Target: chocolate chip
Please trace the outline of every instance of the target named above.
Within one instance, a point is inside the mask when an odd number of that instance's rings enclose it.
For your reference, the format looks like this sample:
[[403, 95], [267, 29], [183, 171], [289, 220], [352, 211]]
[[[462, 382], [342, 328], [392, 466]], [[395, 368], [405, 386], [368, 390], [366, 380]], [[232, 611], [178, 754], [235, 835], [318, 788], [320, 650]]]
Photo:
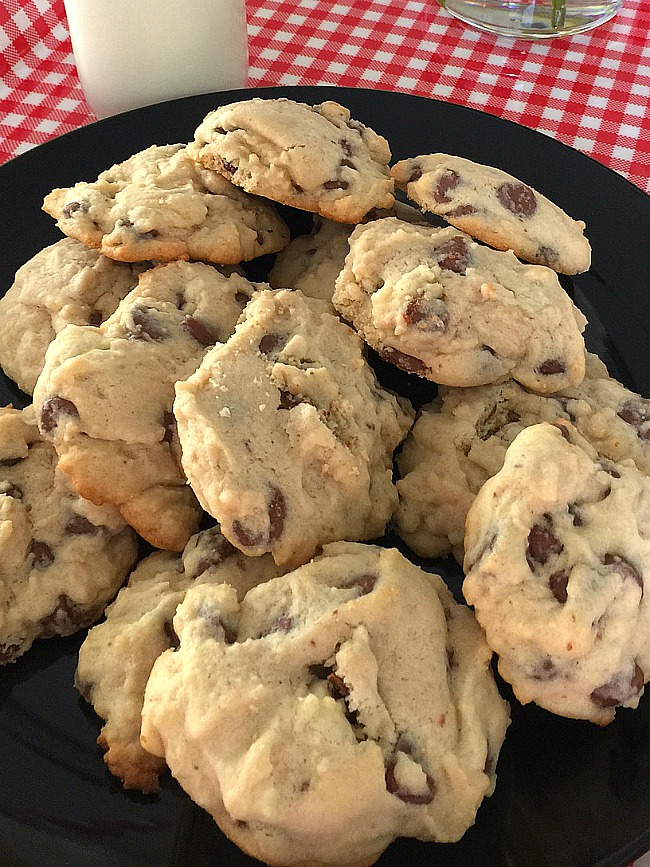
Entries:
[[574, 526], [579, 527], [583, 526], [584, 522], [582, 515], [577, 503], [573, 503], [568, 506], [568, 512], [572, 517], [572, 521]]
[[349, 587], [358, 587], [362, 590], [360, 595], [366, 595], [373, 591], [377, 580], [377, 575], [366, 573], [357, 577], [344, 586]]
[[529, 532], [526, 557], [529, 566], [533, 572], [536, 564], [544, 565], [552, 555], [560, 553], [564, 547], [558, 538], [551, 532], [552, 520], [550, 515], [544, 515], [544, 524], [538, 523], [534, 524]]
[[412, 170], [407, 182], [407, 183], [411, 183], [415, 182], [421, 178], [423, 173], [421, 167], [415, 166]]
[[341, 161], [340, 165], [342, 166], [340, 167], [348, 167], [354, 170], [356, 170], [356, 166], [355, 165], [351, 160], [347, 159]]
[[644, 586], [643, 577], [641, 573], [630, 561], [625, 558], [615, 554], [608, 553], [603, 556], [602, 561], [604, 565], [608, 566], [610, 571], [614, 571], [621, 575], [623, 579], [628, 579], [634, 581], [642, 590]]
[[50, 433], [57, 425], [61, 415], [67, 415], [72, 417], [79, 418], [79, 414], [77, 409], [73, 402], [65, 398], [58, 396], [54, 396], [45, 400], [41, 408], [40, 417], [40, 426], [43, 433]]
[[467, 216], [476, 213], [477, 209], [471, 205], [467, 204], [462, 204], [453, 209], [450, 210], [445, 213], [445, 218], [455, 218]]
[[150, 309], [142, 307], [135, 307], [131, 313], [131, 318], [134, 327], [127, 332], [127, 338], [130, 340], [150, 340], [155, 342], [159, 342], [165, 339], [168, 335], [167, 329], [158, 322]]
[[43, 570], [47, 568], [54, 562], [55, 556], [51, 548], [47, 543], [33, 539], [29, 548], [29, 553], [33, 558], [33, 567], [39, 570]]
[[102, 323], [103, 319], [101, 312], [97, 310], [92, 310], [89, 314], [87, 319], [88, 325], [95, 327], [99, 327]]
[[537, 200], [535, 194], [531, 188], [520, 182], [504, 182], [497, 190], [497, 197], [504, 208], [520, 218], [524, 217], [529, 218], [533, 216], [537, 208]]
[[65, 526], [65, 530], [69, 533], [75, 535], [96, 535], [101, 530], [100, 526], [92, 524], [84, 515], [76, 513], [71, 517], [70, 517]]
[[568, 596], [567, 589], [569, 576], [565, 569], [552, 574], [549, 579], [549, 584], [551, 591], [556, 599], [561, 604], [566, 603]]
[[557, 669], [550, 657], [547, 657], [533, 669], [530, 675], [532, 679], [539, 681], [545, 681], [554, 679], [557, 675]]
[[236, 519], [232, 523], [232, 531], [241, 546], [245, 548], [257, 547], [262, 541], [262, 537], [257, 534], [253, 534], [246, 526]]
[[397, 753], [402, 752], [407, 755], [411, 755], [411, 749], [400, 741], [396, 746], [395, 753], [386, 763], [385, 776], [385, 783], [387, 791], [395, 796], [407, 804], [424, 805], [431, 803], [435, 797], [436, 789], [433, 779], [428, 773], [425, 773], [427, 788], [427, 792], [420, 794], [415, 794], [401, 788], [395, 776], [395, 770], [397, 762]]
[[559, 255], [557, 251], [545, 245], [540, 245], [532, 258], [534, 263], [546, 266], [552, 268], [558, 264], [559, 260]]
[[437, 181], [435, 189], [433, 191], [433, 196], [436, 203], [443, 204], [450, 203], [453, 199], [447, 194], [460, 184], [460, 175], [455, 171], [451, 169], [445, 169]]
[[205, 347], [215, 344], [219, 340], [205, 324], [193, 317], [187, 317], [182, 324], [183, 329], [195, 340], [201, 345]]
[[238, 167], [230, 162], [226, 161], [222, 161], [220, 171], [229, 175], [233, 177], [236, 172]]
[[336, 694], [341, 697], [345, 697], [349, 695], [350, 691], [342, 678], [334, 672], [330, 672], [327, 676], [327, 680]]
[[62, 212], [62, 217], [66, 219], [71, 218], [74, 214], [78, 212], [87, 210], [87, 205], [85, 206], [81, 203], [77, 201], [73, 201], [68, 203], [63, 207]]
[[50, 615], [40, 620], [40, 636], [44, 638], [70, 634], [88, 624], [89, 611], [86, 607], [76, 604], [66, 594], [60, 594], [56, 606]]
[[173, 626], [172, 620], [166, 619], [162, 625], [164, 635], [170, 647], [175, 651], [180, 647], [180, 640]]
[[460, 274], [464, 274], [471, 261], [471, 254], [465, 240], [462, 236], [458, 235], [442, 243], [442, 244], [435, 249], [434, 254], [436, 260], [442, 269], [451, 271]]
[[300, 193], [304, 192], [304, 188], [294, 181], [293, 182], [293, 179], [291, 183], [293, 188], [296, 192]]
[[477, 432], [481, 441], [486, 441], [498, 433], [507, 425], [519, 422], [521, 417], [517, 411], [501, 404], [496, 404], [484, 420], [479, 422], [477, 426]]
[[412, 326], [417, 325], [420, 330], [431, 332], [442, 332], [446, 329], [449, 319], [449, 314], [447, 306], [443, 300], [436, 298], [432, 299], [414, 298], [408, 302], [402, 314], [403, 318], [407, 325]]
[[291, 409], [299, 405], [304, 402], [301, 397], [283, 389], [280, 389], [280, 396], [279, 409]]
[[281, 537], [283, 532], [287, 509], [286, 499], [281, 491], [273, 487], [268, 509], [269, 521], [269, 543], [273, 543]]
[[622, 420], [635, 427], [640, 425], [644, 422], [650, 420], [650, 413], [646, 407], [642, 404], [634, 401], [629, 401], [616, 413]]
[[541, 364], [537, 369], [537, 372], [542, 375], [552, 375], [561, 374], [566, 372], [566, 363], [559, 359], [548, 359]]
[[340, 142], [340, 146], [344, 153], [349, 157], [353, 156], [354, 152], [353, 148], [350, 142], [346, 139], [342, 139]]
[[637, 695], [641, 690], [645, 681], [644, 673], [636, 662], [633, 673], [629, 680], [622, 674], [618, 675], [608, 682], [594, 690], [590, 696], [593, 703], [602, 708], [609, 708], [618, 706]]
[[426, 364], [420, 359], [402, 352], [391, 347], [383, 346], [377, 350], [379, 355], [385, 360], [405, 371], [411, 373], [424, 374], [428, 369]]
[[341, 179], [333, 179], [323, 183], [323, 188], [327, 190], [336, 190], [338, 189], [345, 190], [349, 188], [349, 182]]
[[595, 461], [601, 468], [605, 472], [612, 477], [618, 479], [621, 477], [614, 463], [606, 459], [602, 458]]
[[205, 531], [202, 536], [202, 549], [205, 553], [191, 571], [186, 570], [186, 574], [192, 578], [197, 578], [210, 568], [218, 566], [226, 560], [235, 555], [237, 549], [233, 546], [219, 533], [212, 538], [209, 545], [206, 544], [206, 540], [208, 531]]

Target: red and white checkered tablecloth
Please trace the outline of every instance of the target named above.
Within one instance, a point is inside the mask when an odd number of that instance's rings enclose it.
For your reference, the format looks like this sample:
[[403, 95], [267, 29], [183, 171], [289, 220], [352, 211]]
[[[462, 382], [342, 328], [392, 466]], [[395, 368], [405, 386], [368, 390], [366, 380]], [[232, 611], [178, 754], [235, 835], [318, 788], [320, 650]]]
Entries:
[[[599, 160], [650, 192], [650, 11], [648, 0], [626, 0], [620, 13], [613, 20], [586, 34], [536, 43], [497, 37], [476, 31], [456, 20], [431, 0], [248, 0], [250, 59], [249, 86], [288, 84], [325, 84], [388, 89], [428, 96], [480, 109], [539, 130]], [[0, 6], [0, 46], [2, 50], [0, 94], [0, 163], [50, 138], [95, 120], [80, 89], [66, 24], [63, 0], [4, 0]]]

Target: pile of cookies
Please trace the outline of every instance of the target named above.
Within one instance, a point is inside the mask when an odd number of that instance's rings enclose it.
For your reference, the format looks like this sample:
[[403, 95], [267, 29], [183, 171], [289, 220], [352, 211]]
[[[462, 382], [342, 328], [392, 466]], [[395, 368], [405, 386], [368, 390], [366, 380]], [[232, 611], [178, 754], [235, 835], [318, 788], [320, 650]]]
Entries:
[[[252, 99], [218, 108], [199, 123], [193, 143], [150, 147], [89, 181], [49, 193], [43, 205], [66, 237], [26, 262], [0, 302], [0, 365], [34, 401], [26, 410], [0, 409], [0, 662], [12, 662], [39, 637], [65, 635], [94, 623], [80, 650], [75, 686], [105, 722], [98, 738], [108, 767], [127, 787], [154, 792], [165, 767], [243, 850], [271, 865], [370, 865], [397, 836], [454, 842], [473, 824], [481, 799], [490, 794], [510, 715], [490, 669], [492, 653], [518, 698], [562, 715], [607, 724], [618, 706], [635, 707], [650, 675], [650, 608], [643, 590], [650, 564], [650, 403], [617, 383], [583, 344], [586, 321], [557, 278], [590, 268], [585, 226], [510, 174], [445, 154], [423, 155], [392, 164], [388, 142], [333, 101], [312, 107], [285, 99]], [[466, 606], [455, 601], [440, 576], [422, 570], [395, 549], [375, 544], [392, 524], [408, 548], [424, 557], [453, 553], [464, 565]], [[438, 386], [438, 397], [416, 411], [406, 397], [384, 389], [368, 361], [369, 347], [390, 365]], [[286, 209], [313, 213], [312, 231], [292, 239]], [[253, 260], [264, 264], [266, 283], [246, 276]]]

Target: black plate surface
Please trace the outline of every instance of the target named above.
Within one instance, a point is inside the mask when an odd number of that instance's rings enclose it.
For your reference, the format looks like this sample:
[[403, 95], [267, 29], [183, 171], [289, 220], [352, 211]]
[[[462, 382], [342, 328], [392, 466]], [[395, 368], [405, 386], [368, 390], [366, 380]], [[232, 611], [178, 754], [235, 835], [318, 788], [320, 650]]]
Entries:
[[[545, 136], [480, 112], [436, 101], [385, 92], [322, 87], [233, 92], [186, 98], [109, 118], [44, 144], [0, 167], [0, 295], [11, 285], [15, 270], [42, 247], [61, 238], [53, 220], [40, 210], [43, 197], [53, 188], [95, 178], [98, 172], [149, 145], [188, 141], [204, 115], [215, 106], [253, 95], [286, 96], [312, 104], [333, 98], [349, 107], [354, 116], [388, 138], [395, 159], [443, 150], [503, 168], [543, 192], [575, 217], [586, 220], [594, 260], [590, 271], [564, 283], [590, 321], [586, 335], [589, 348], [602, 356], [613, 374], [636, 391], [650, 396], [650, 364], [647, 353], [650, 261], [650, 201], [646, 195], [607, 168]], [[73, 690], [72, 679], [82, 635], [38, 642], [22, 659], [0, 671], [0, 772], [4, 780], [0, 802], [0, 867], [207, 867], [211, 865], [252, 865], [167, 776], [154, 797], [124, 792], [105, 770], [95, 741], [101, 723]], [[637, 711], [620, 710], [614, 723], [603, 730], [584, 722], [561, 719], [532, 706], [523, 708], [513, 701], [513, 721], [499, 760], [497, 792], [481, 806], [475, 825], [459, 843], [438, 845], [398, 840], [378, 862], [383, 867], [619, 867], [650, 848], [650, 695], [644, 696]], [[428, 386], [406, 375], [394, 377], [380, 364], [379, 375], [420, 401], [430, 396]], [[4, 377], [0, 383], [2, 403], [26, 404], [26, 398]], [[447, 561], [437, 565], [458, 594], [459, 568]]]

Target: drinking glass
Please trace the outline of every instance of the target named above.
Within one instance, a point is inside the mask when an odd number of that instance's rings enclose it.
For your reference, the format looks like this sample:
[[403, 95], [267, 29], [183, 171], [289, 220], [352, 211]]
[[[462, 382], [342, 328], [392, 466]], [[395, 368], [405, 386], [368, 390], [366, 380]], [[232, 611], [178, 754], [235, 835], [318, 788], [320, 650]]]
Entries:
[[441, 5], [453, 15], [466, 23], [496, 34], [527, 39], [535, 39], [571, 35], [591, 29], [611, 19], [621, 7], [623, 0], [440, 0]]
[[99, 118], [130, 109], [174, 98], [200, 93], [246, 86], [248, 65], [245, 0], [97, 0], [64, 0], [74, 54], [83, 90], [90, 106]]

